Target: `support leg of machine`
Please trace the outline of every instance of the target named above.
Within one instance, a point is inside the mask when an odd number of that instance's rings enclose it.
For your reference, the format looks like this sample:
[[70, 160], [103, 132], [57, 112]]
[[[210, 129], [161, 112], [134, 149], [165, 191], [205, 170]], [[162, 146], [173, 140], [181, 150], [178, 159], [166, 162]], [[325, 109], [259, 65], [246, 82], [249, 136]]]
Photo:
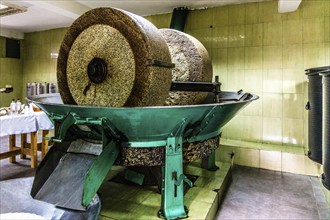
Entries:
[[212, 150], [211, 154], [208, 156], [202, 159], [202, 168], [206, 169], [210, 171], [215, 171], [219, 169], [219, 168], [220, 167], [216, 166], [215, 161], [215, 150]]
[[184, 129], [185, 125], [185, 120], [171, 136], [167, 138], [165, 164], [162, 168], [162, 200], [161, 209], [159, 212], [159, 216], [166, 219], [171, 219], [186, 218], [188, 210], [184, 206], [184, 181], [191, 185], [192, 184], [183, 173], [182, 145], [182, 133]]
[[[13, 135], [9, 135], [9, 149], [10, 151], [14, 150], [14, 148], [16, 145], [16, 136], [14, 133]], [[16, 156], [12, 156], [9, 158], [9, 162], [12, 163], [16, 162]]]
[[31, 145], [31, 168], [36, 168], [37, 166], [37, 162], [38, 164], [37, 159], [37, 132], [32, 132], [30, 133]]

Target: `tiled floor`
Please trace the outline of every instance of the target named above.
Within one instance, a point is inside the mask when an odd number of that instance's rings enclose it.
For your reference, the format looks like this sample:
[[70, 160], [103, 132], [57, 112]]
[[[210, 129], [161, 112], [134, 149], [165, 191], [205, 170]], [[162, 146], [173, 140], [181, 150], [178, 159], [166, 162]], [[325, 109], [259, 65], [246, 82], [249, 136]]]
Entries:
[[[330, 212], [325, 200], [324, 196], [317, 178], [313, 177], [279, 172], [239, 166], [234, 166], [233, 171], [233, 181], [220, 209], [216, 219], [295, 219], [330, 219]], [[21, 160], [17, 155], [17, 163], [12, 164], [8, 163], [8, 159], [0, 160], [0, 181], [8, 179], [30, 176], [33, 176], [35, 171], [31, 169], [29, 160]], [[0, 153], [8, 148], [8, 138], [0, 137]]]
[[294, 219], [298, 220], [305, 219], [309, 219], [313, 220], [320, 219], [330, 219], [330, 212], [328, 207], [318, 179], [315, 177], [266, 170], [240, 166], [235, 166], [233, 170], [233, 181], [221, 206], [218, 214], [217, 219], [285, 219]]

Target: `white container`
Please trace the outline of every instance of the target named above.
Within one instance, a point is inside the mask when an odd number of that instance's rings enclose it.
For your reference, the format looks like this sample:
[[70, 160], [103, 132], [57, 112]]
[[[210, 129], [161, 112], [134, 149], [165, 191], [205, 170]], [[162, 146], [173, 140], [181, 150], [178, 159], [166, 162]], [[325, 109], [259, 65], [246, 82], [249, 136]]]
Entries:
[[29, 108], [28, 114], [29, 113], [30, 114], [34, 114], [33, 106], [32, 103], [30, 103]]
[[12, 102], [10, 104], [10, 113], [11, 115], [15, 115], [16, 111], [16, 103], [14, 99], [12, 99]]
[[29, 109], [28, 105], [25, 105], [24, 108], [23, 113], [27, 115], [28, 113], [29, 115]]
[[20, 99], [17, 99], [16, 104], [16, 114], [19, 114], [21, 112], [21, 108], [22, 104], [21, 105]]

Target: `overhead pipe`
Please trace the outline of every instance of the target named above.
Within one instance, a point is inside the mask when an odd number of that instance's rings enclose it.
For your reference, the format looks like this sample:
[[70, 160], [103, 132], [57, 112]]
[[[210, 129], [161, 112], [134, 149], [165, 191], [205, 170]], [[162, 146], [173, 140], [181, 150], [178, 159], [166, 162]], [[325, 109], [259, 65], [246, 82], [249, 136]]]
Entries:
[[171, 21], [170, 26], [171, 30], [172, 29], [178, 30], [183, 32], [184, 30], [185, 25], [187, 16], [189, 11], [188, 8], [184, 7], [178, 7], [173, 9]]

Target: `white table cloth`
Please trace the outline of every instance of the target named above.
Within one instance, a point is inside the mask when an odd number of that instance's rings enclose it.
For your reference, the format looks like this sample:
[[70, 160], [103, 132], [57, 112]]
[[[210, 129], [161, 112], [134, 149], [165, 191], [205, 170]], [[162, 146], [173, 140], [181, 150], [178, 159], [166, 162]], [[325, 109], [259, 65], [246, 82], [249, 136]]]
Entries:
[[35, 112], [36, 120], [36, 129], [39, 130], [50, 130], [54, 128], [54, 126], [46, 114], [42, 111], [38, 112]]
[[15, 134], [19, 134], [26, 133], [35, 132], [38, 130], [49, 130], [54, 128], [53, 124], [52, 123], [44, 112], [40, 111], [41, 112], [35, 112], [31, 114], [12, 115], [0, 116], [0, 136], [5, 136]]

